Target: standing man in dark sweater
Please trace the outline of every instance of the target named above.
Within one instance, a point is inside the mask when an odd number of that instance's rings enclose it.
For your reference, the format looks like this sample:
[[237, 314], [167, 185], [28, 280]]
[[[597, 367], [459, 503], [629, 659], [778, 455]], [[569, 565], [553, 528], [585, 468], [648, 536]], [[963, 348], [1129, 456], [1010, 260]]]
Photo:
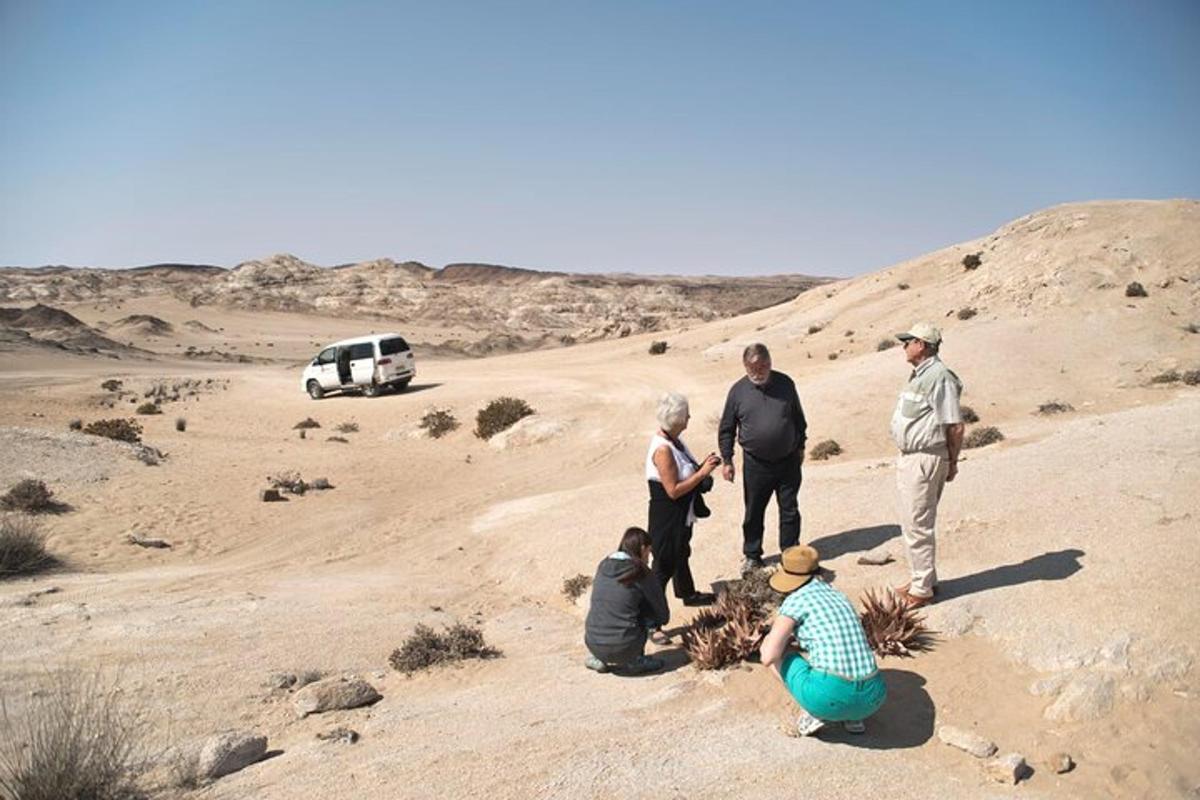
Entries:
[[771, 369], [771, 357], [765, 345], [756, 342], [745, 349], [742, 360], [747, 374], [733, 385], [728, 394], [718, 432], [720, 454], [723, 460], [723, 477], [732, 483], [735, 476], [733, 458], [735, 438], [743, 447], [743, 491], [745, 510], [743, 525], [743, 575], [763, 566], [764, 513], [771, 496], [775, 495], [779, 511], [779, 551], [798, 544], [801, 520], [798, 505], [802, 461], [806, 442], [806, 421], [792, 378]]

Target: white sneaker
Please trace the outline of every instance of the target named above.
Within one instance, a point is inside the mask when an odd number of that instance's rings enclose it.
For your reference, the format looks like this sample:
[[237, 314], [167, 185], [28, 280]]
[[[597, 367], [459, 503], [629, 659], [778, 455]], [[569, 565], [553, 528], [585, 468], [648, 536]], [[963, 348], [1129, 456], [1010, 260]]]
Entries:
[[802, 737], [810, 736], [818, 732], [824, 727], [825, 723], [821, 720], [814, 717], [805, 711], [801, 713], [797, 720], [796, 727], [797, 734]]

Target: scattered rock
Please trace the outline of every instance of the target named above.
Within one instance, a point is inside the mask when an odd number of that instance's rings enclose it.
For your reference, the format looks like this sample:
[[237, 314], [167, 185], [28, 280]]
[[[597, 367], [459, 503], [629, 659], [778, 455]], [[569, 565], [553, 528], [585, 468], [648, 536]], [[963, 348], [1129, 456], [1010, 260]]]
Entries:
[[1109, 639], [1098, 651], [1096, 657], [1097, 663], [1120, 670], [1126, 670], [1129, 666], [1129, 651], [1133, 639], [1132, 634], [1125, 632], [1116, 635]]
[[273, 488], [260, 490], [259, 495], [261, 502], [279, 502], [283, 500], [282, 496], [278, 490]]
[[270, 675], [266, 682], [266, 686], [271, 689], [276, 689], [285, 690], [290, 688], [297, 682], [297, 676], [293, 673], [289, 673], [277, 672]]
[[321, 477], [313, 480], [310, 486], [311, 489], [318, 490], [328, 490], [334, 488], [327, 478]]
[[1018, 753], [1010, 753], [985, 763], [985, 770], [992, 779], [1002, 783], [1015, 784], [1024, 778], [1030, 771], [1024, 757]]
[[1045, 718], [1052, 721], [1067, 722], [1094, 720], [1104, 717], [1111, 711], [1115, 697], [1115, 682], [1111, 676], [1089, 673], [1074, 678], [1063, 688], [1056, 701], [1047, 708], [1044, 713]]
[[1066, 684], [1069, 678], [1068, 674], [1061, 674], [1034, 681], [1029, 687], [1028, 692], [1035, 696], [1057, 696]]
[[1167, 653], [1147, 668], [1145, 677], [1156, 683], [1161, 683], [1175, 681], [1184, 677], [1190, 670], [1192, 663], [1191, 655], [1181, 652]]
[[1151, 688], [1144, 682], [1137, 680], [1124, 683], [1120, 686], [1121, 695], [1128, 701], [1142, 703], [1147, 702], [1151, 696]]
[[146, 548], [168, 549], [173, 546], [165, 539], [144, 537], [135, 533], [131, 533], [126, 535], [126, 543]]
[[199, 755], [198, 774], [203, 779], [215, 779], [238, 771], [262, 759], [267, 749], [267, 737], [247, 731], [227, 731], [210, 737], [204, 744]]
[[986, 758], [996, 753], [997, 747], [994, 743], [979, 735], [953, 726], [943, 725], [938, 730], [938, 737], [944, 743], [957, 748], [972, 755], [977, 758]]
[[360, 679], [332, 678], [311, 683], [295, 694], [294, 705], [299, 716], [303, 717], [309, 714], [341, 709], [349, 709], [371, 704], [381, 699], [381, 695], [368, 683]]
[[857, 563], [861, 565], [880, 566], [890, 563], [894, 560], [893, 556], [889, 549], [881, 547], [862, 554], [857, 558]]
[[1071, 756], [1064, 752], [1055, 752], [1046, 759], [1046, 764], [1049, 769], [1057, 774], [1064, 774], [1069, 772], [1073, 769], [1075, 765]]
[[332, 729], [316, 734], [316, 738], [325, 741], [343, 744], [354, 744], [359, 740], [360, 736], [358, 732], [343, 726], [339, 726]]

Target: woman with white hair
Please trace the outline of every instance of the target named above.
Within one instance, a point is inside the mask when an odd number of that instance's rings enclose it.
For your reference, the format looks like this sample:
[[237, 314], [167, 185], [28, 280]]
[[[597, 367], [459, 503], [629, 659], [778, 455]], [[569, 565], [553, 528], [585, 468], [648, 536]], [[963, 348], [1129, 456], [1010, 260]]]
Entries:
[[[696, 591], [689, 564], [692, 527], [696, 520], [696, 500], [702, 483], [707, 479], [711, 487], [711, 474], [721, 463], [720, 457], [710, 452], [702, 462], [697, 462], [679, 436], [686, 429], [690, 415], [687, 399], [679, 393], [669, 392], [661, 397], [657, 410], [659, 429], [651, 439], [645, 465], [650, 497], [648, 529], [651, 538], [653, 557], [653, 572], [664, 589], [668, 581], [673, 582], [675, 595], [689, 606], [704, 605], [713, 602], [713, 595]], [[659, 644], [667, 640], [660, 630], [653, 638]]]

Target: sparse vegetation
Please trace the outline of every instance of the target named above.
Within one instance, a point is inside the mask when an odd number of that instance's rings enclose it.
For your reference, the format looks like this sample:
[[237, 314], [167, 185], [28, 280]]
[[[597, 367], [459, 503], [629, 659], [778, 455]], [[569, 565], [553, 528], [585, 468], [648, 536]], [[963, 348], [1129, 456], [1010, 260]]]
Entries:
[[57, 561], [46, 551], [44, 534], [36, 520], [20, 515], [11, 514], [0, 517], [0, 578], [33, 574], [53, 566]]
[[115, 379], [108, 379], [101, 384], [101, 388], [110, 392], [116, 392], [121, 390], [123, 385], [122, 381]]
[[665, 341], [653, 341], [649, 347], [649, 354], [656, 355], [664, 354], [668, 348], [668, 343]]
[[1200, 325], [1194, 323], [1190, 323], [1182, 327], [1184, 331], [1192, 334], [1196, 334], [1200, 333]]
[[83, 429], [84, 433], [129, 443], [140, 443], [142, 431], [140, 423], [130, 419], [115, 418], [117, 419], [101, 419], [88, 424]]
[[965, 438], [963, 445], [964, 448], [970, 449], [982, 447], [1001, 441], [1005, 438], [998, 428], [991, 426], [983, 426], [972, 430]]
[[408, 675], [437, 665], [476, 658], [481, 659], [497, 657], [501, 655], [500, 651], [486, 644], [482, 632], [477, 628], [461, 623], [456, 623], [440, 633], [425, 625], [417, 625], [412, 635], [393, 651], [389, 658], [389, 664], [395, 669]]
[[1050, 401], [1045, 403], [1040, 404], [1036, 413], [1043, 415], [1053, 415], [1063, 413], [1075, 412], [1073, 405], [1056, 401]]
[[719, 669], [742, 661], [758, 650], [766, 629], [767, 614], [750, 596], [725, 592], [711, 609], [706, 608], [698, 612], [682, 635], [682, 642], [697, 670]]
[[30, 479], [23, 479], [12, 486], [7, 493], [0, 497], [0, 509], [34, 514], [55, 511], [60, 507], [53, 499], [53, 493], [42, 480]]
[[905, 291], [911, 287], [908, 283], [902, 282], [897, 285], [898, 290]]
[[574, 601], [584, 594], [591, 585], [592, 580], [589, 576], [582, 574], [578, 574], [564, 579], [562, 587], [562, 592], [569, 600]]
[[181, 432], [185, 432], [187, 428], [187, 420], [182, 417], [178, 417], [175, 421], [175, 427], [176, 431]]
[[772, 589], [769, 582], [771, 573], [764, 569], [757, 569], [750, 572], [743, 578], [729, 581], [725, 584], [722, 594], [729, 594], [733, 599], [746, 598], [757, 608], [768, 616], [778, 607], [783, 598], [781, 594]]
[[419, 427], [426, 430], [431, 438], [437, 439], [459, 428], [459, 422], [449, 409], [431, 409], [425, 413], [420, 422]]
[[297, 495], [303, 495], [310, 487], [308, 483], [303, 480], [299, 472], [292, 470], [286, 470], [266, 477], [270, 487], [282, 492], [286, 492]]
[[883, 338], [877, 343], [876, 350], [880, 352], [896, 347], [898, 342], [893, 338]]
[[510, 397], [500, 397], [489, 402], [487, 406], [477, 413], [475, 435], [482, 439], [489, 439], [496, 434], [507, 429], [523, 418], [536, 412], [522, 399]]
[[1135, 281], [1128, 284], [1125, 290], [1125, 297], [1146, 297], [1149, 295], [1143, 285]]
[[81, 419], [76, 418], [71, 420], [68, 425], [69, 430], [76, 431], [82, 431], [83, 423]]
[[959, 320], [969, 320], [978, 314], [977, 310], [972, 307], [965, 307], [958, 310], [956, 315]]
[[1179, 382], [1183, 377], [1176, 369], [1170, 369], [1153, 376], [1150, 380], [1150, 384], [1171, 384]]
[[130, 696], [99, 677], [60, 672], [48, 675], [41, 686], [29, 694], [30, 700], [21, 718], [13, 719], [6, 704], [0, 703], [0, 722], [7, 734], [0, 737], [0, 795], [8, 800], [134, 800], [145, 797], [136, 784], [138, 770], [143, 762], [140, 752], [147, 729], [144, 717], [127, 706], [124, 699]]
[[163, 413], [159, 405], [153, 402], [145, 402], [137, 407], [137, 413], [143, 415], [157, 415]]
[[980, 418], [974, 409], [969, 406], [964, 405], [960, 407], [962, 419], [964, 423], [970, 424], [979, 422]]
[[836, 352], [832, 352], [827, 355], [828, 360], [837, 360], [839, 356], [840, 355]]
[[825, 440], [812, 447], [810, 451], [810, 457], [814, 460], [818, 461], [827, 460], [832, 457], [842, 454], [843, 451], [838, 442], [831, 439]]
[[916, 652], [926, 651], [932, 648], [932, 637], [924, 622], [924, 617], [906, 603], [901, 601], [892, 589], [885, 589], [879, 596], [872, 590], [867, 590], [862, 599], [863, 610], [860, 617], [869, 645], [878, 656], [896, 656], [907, 657]]
[[845, 337], [850, 337], [854, 335], [854, 330], [850, 329], [851, 330], [846, 330], [843, 335]]
[[977, 269], [982, 263], [981, 256], [983, 252], [978, 252], [965, 255], [962, 260], [962, 265], [966, 270], [971, 271]]
[[294, 430], [312, 429], [321, 427], [320, 423], [311, 417], [307, 417], [307, 418], [297, 423], [293, 427]]
[[808, 334], [814, 334], [818, 333], [824, 329], [824, 325], [815, 323], [809, 326], [807, 330]]
[[355, 433], [359, 431], [359, 425], [355, 422], [342, 422], [334, 429], [340, 433]]
[[1200, 369], [1195, 370], [1190, 370], [1184, 373], [1182, 377], [1182, 381], [1185, 385], [1192, 386], [1200, 385]]
[[335, 435], [333, 436], [327, 437], [326, 441], [338, 443], [349, 443], [349, 440], [344, 437]]

